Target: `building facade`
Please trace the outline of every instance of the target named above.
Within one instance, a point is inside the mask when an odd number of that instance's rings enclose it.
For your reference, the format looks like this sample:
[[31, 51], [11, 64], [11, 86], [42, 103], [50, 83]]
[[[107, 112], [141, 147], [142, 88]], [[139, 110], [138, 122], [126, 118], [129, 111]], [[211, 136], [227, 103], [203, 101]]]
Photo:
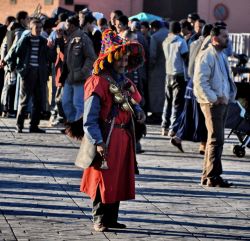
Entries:
[[93, 11], [100, 12], [104, 14], [107, 19], [109, 19], [110, 13], [112, 10], [121, 9], [126, 15], [130, 16], [142, 11], [143, 7], [143, 0], [121, 0], [123, 1], [115, 0], [0, 0], [0, 23], [4, 23], [6, 17], [10, 15], [15, 16], [18, 11], [22, 10], [26, 11], [30, 14], [33, 14], [40, 5], [41, 9], [41, 12], [45, 14], [50, 17], [54, 9], [58, 7], [66, 8], [71, 11], [76, 12], [83, 9], [83, 8], [87, 7]]
[[22, 10], [26, 11], [30, 14], [33, 14], [37, 7], [39, 8], [39, 3], [42, 8], [41, 11], [49, 16], [53, 10], [54, 9], [59, 6], [59, 4], [60, 0], [0, 0], [0, 23], [4, 23], [5, 20], [7, 16], [16, 16], [17, 12]]
[[219, 20], [222, 20], [226, 22], [228, 26], [229, 32], [234, 33], [250, 33], [250, 26], [249, 22], [250, 12], [250, 0], [198, 0], [197, 5], [198, 12], [203, 19], [210, 23], [213, 23]]
[[41, 5], [41, 11], [50, 17], [54, 9], [58, 7], [62, 7], [75, 12], [87, 7], [94, 11], [103, 13], [108, 20], [112, 10], [120, 9], [128, 16], [134, 15], [142, 11], [158, 15], [171, 20], [179, 20], [187, 17], [187, 14], [193, 12], [198, 12], [203, 19], [210, 23], [214, 23], [220, 19], [228, 23], [229, 31], [233, 33], [249, 33], [250, 31], [249, 17], [250, 9], [250, 0], [173, 0], [99, 0], [0, 0], [0, 23], [3, 23], [6, 17], [13, 14], [15, 16], [18, 11], [24, 10], [31, 14], [36, 10], [37, 6]]

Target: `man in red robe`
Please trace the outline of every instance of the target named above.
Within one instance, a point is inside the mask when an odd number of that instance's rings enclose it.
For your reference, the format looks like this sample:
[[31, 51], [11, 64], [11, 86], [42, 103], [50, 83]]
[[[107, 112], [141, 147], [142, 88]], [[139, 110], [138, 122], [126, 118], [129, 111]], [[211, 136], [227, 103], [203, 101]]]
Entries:
[[84, 88], [85, 96], [84, 105], [84, 114], [83, 118], [85, 138], [90, 143], [95, 146], [96, 154], [90, 166], [84, 170], [80, 190], [90, 196], [93, 201], [93, 215], [94, 229], [101, 232], [105, 231], [109, 228], [124, 228], [127, 226], [118, 222], [119, 201], [127, 200], [135, 198], [135, 172], [137, 169], [135, 155], [135, 143], [134, 136], [133, 119], [141, 123], [145, 121], [145, 115], [139, 105], [141, 97], [133, 83], [125, 77], [125, 72], [133, 70], [143, 64], [144, 58], [144, 54], [143, 47], [137, 42], [124, 40], [110, 30], [106, 30], [103, 34], [102, 48], [99, 56], [94, 65], [94, 73], [86, 82]]

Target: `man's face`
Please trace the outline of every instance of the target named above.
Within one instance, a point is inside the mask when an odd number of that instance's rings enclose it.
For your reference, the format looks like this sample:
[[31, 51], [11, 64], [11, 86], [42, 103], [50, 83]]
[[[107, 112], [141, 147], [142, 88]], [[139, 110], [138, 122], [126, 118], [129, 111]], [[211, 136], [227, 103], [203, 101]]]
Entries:
[[97, 22], [97, 25], [101, 31], [102, 32], [106, 29], [109, 27], [105, 24], [103, 25], [101, 25], [101, 21], [99, 19]]
[[87, 23], [87, 30], [91, 33], [92, 33], [96, 25], [95, 22], [91, 22], [93, 23]]
[[32, 23], [31, 26], [31, 34], [34, 36], [40, 36], [42, 29], [42, 24], [40, 23]]
[[85, 15], [84, 14], [80, 12], [79, 15], [79, 22], [80, 26], [83, 26], [85, 18]]
[[110, 16], [110, 20], [112, 25], [115, 25], [115, 22], [117, 18], [116, 14], [113, 12], [111, 12]]
[[119, 33], [120, 33], [126, 30], [127, 26], [123, 24], [123, 23], [118, 20], [116, 20], [115, 24], [116, 22], [115, 26], [118, 34]]
[[202, 29], [204, 25], [205, 24], [198, 22], [200, 21], [196, 21], [194, 24], [194, 31], [199, 34], [201, 34]]
[[186, 36], [190, 34], [191, 33], [188, 29], [187, 27], [183, 27], [185, 28], [181, 28], [181, 34], [184, 36]]
[[125, 73], [126, 69], [126, 68], [128, 65], [128, 55], [124, 55], [121, 59], [117, 60], [114, 61], [113, 66], [113, 67], [115, 71], [116, 72], [120, 74]]
[[74, 25], [70, 23], [66, 20], [65, 28], [68, 33], [70, 34], [74, 31], [75, 27]]
[[28, 27], [30, 22], [30, 19], [28, 15], [25, 17], [27, 18], [21, 19], [21, 23], [24, 27]]
[[145, 36], [148, 32], [148, 29], [143, 25], [141, 25], [141, 31]]
[[222, 49], [227, 48], [229, 40], [228, 31], [229, 30], [223, 29], [219, 31], [221, 32], [220, 33], [219, 36], [215, 37], [214, 38], [215, 45], [218, 45], [216, 46]]
[[192, 27], [193, 26], [195, 22], [192, 18], [188, 17], [187, 20], [187, 21], [191, 23]]

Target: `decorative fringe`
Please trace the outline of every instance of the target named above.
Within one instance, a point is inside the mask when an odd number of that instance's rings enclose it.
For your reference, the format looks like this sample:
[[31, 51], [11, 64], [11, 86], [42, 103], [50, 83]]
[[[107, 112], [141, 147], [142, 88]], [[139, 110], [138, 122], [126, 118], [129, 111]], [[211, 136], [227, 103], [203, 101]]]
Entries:
[[108, 55], [108, 58], [107, 59], [109, 63], [112, 63], [113, 60], [112, 53], [111, 51]]
[[69, 136], [69, 137], [73, 139], [80, 140], [82, 139], [84, 135], [83, 126], [83, 117], [80, 118], [80, 119], [74, 122], [69, 122], [65, 123], [65, 128], [66, 126], [65, 133], [65, 134]]
[[100, 62], [99, 66], [102, 71], [104, 68], [104, 60], [100, 61]]
[[99, 67], [97, 63], [94, 67], [94, 73], [97, 74], [98, 74], [99, 70]]
[[114, 55], [115, 60], [119, 60], [119, 51], [117, 50]]

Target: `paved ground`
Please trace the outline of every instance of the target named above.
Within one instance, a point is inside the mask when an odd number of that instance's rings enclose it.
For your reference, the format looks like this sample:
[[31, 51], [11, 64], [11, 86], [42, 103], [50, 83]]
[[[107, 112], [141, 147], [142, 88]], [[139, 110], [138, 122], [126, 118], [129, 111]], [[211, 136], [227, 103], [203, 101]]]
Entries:
[[152, 240], [156, 241], [179, 240], [197, 240], [201, 241], [214, 240], [250, 240], [250, 152], [248, 148], [245, 158], [236, 158], [232, 153], [232, 145], [237, 141], [234, 136], [226, 142], [224, 153], [224, 177], [234, 182], [236, 186], [230, 189], [210, 188], [199, 186], [202, 158], [197, 152], [197, 144], [185, 142], [183, 145], [186, 152], [181, 153], [171, 146], [167, 137], [162, 137], [158, 134], [161, 129], [157, 126], [148, 126], [148, 136], [141, 142], [146, 153], [138, 155], [141, 175], [137, 176], [136, 187], [137, 195], [135, 200], [121, 203], [120, 221], [128, 225], [128, 229], [102, 233], [93, 232], [91, 218], [91, 203], [88, 197], [79, 192], [79, 184], [82, 172], [73, 165], [79, 144], [62, 135], [58, 129], [47, 128], [47, 134], [31, 134], [26, 131], [20, 135], [14, 132], [14, 120], [8, 119], [0, 119], [0, 240], [29, 240], [34, 241], [67, 240], [108, 240], [112, 241], [123, 240], [137, 240], [141, 241]]

